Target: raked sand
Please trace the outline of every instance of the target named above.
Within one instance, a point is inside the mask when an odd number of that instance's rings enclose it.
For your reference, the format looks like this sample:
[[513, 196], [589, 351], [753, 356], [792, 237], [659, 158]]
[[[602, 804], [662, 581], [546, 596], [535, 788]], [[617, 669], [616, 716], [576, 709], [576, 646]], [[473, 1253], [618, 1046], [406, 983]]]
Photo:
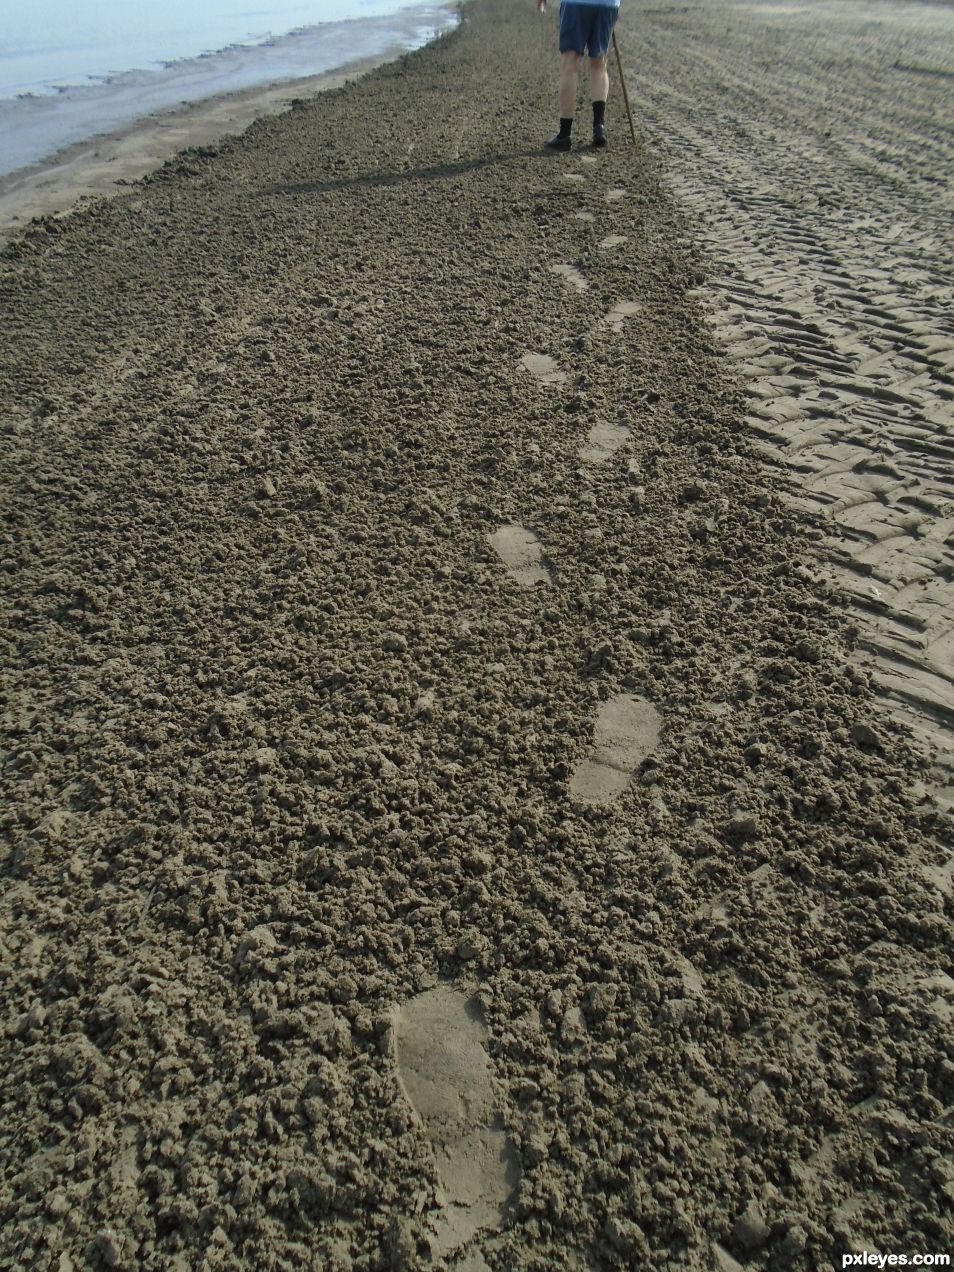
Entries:
[[747, 425], [766, 462], [779, 470], [790, 501], [801, 510], [827, 572], [843, 590], [859, 629], [858, 665], [874, 675], [877, 694], [917, 734], [948, 804], [954, 799], [954, 383], [952, 184], [954, 180], [954, 11], [948, 5], [822, 2], [810, 5], [715, 5], [648, 17], [640, 28], [645, 72], [640, 79], [644, 120], [665, 156], [666, 184], [692, 216], [691, 232], [707, 253], [710, 274], [701, 292], [716, 336], [748, 387]]
[[[856, 602], [831, 575], [826, 531], [808, 519], [790, 475], [764, 463], [751, 382], [808, 406], [816, 363], [781, 342], [806, 324], [746, 246], [773, 223], [746, 221], [732, 259], [748, 290], [720, 283], [721, 222], [699, 234], [671, 192], [712, 216], [721, 154], [754, 163], [759, 147], [732, 149], [715, 114], [720, 56], [745, 88], [778, 42], [777, 6], [706, 8], [704, 49], [680, 9], [627, 9], [620, 33], [645, 131], [629, 146], [616, 99], [608, 152], [542, 153], [552, 121], [555, 26], [531, 7], [478, 0], [453, 36], [224, 142], [185, 154], [111, 200], [33, 225], [2, 260], [4, 869], [0, 956], [5, 992], [0, 1261], [13, 1269], [255, 1269], [836, 1269], [849, 1252], [940, 1252], [951, 1248], [951, 836], [936, 759], [878, 695]], [[713, 131], [706, 182], [659, 152], [676, 47], [691, 49], [700, 110], [673, 113], [669, 141]], [[758, 315], [764, 335], [740, 375], [710, 327], [715, 295]], [[801, 106], [844, 78], [819, 52]], [[949, 401], [936, 357], [916, 390]], [[788, 238], [778, 246], [783, 291], [797, 275]], [[836, 172], [825, 198], [856, 203]], [[753, 46], [728, 58], [739, 28]]]

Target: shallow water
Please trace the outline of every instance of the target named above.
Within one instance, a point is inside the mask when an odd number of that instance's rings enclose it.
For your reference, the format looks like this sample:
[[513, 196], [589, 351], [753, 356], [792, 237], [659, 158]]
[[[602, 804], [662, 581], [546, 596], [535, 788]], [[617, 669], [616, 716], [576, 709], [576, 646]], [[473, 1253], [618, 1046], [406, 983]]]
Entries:
[[47, 93], [136, 70], [159, 69], [169, 63], [209, 55], [233, 46], [255, 46], [318, 26], [389, 16], [417, 5], [414, 0], [260, 0], [253, 8], [238, 8], [222, 0], [169, 0], [161, 6], [133, 6], [114, 0], [93, 0], [79, 7], [60, 0], [42, 0], [4, 15], [0, 62], [0, 100], [28, 93]]
[[[316, 75], [387, 51], [417, 48], [457, 21], [449, 7], [430, 4], [401, 5], [391, 0], [328, 0], [321, 6], [299, 6], [213, 18], [206, 9], [191, 25], [173, 18], [161, 30], [155, 20], [134, 30], [74, 26], [57, 37], [31, 40], [22, 20], [0, 57], [0, 176], [42, 161], [63, 148], [176, 106], [285, 80]], [[315, 15], [333, 15], [315, 25]]]

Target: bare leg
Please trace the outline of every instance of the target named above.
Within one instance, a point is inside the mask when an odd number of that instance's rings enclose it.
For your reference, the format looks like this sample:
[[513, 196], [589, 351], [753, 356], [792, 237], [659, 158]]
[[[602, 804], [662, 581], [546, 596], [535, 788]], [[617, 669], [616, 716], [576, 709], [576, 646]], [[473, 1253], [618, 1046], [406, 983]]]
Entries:
[[589, 84], [591, 101], [607, 101], [609, 84], [608, 65], [608, 56], [589, 58]]
[[578, 73], [580, 61], [580, 56], [573, 52], [563, 52], [561, 56], [559, 90], [560, 118], [573, 118], [575, 111]]

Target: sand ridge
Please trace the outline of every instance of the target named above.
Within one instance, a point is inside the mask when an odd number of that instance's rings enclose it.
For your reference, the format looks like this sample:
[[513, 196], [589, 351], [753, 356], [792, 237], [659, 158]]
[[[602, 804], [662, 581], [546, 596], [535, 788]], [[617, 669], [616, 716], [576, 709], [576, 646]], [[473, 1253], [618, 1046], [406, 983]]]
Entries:
[[[3, 529], [5, 684], [3, 963], [9, 1037], [2, 1068], [2, 1261], [13, 1268], [438, 1268], [444, 1220], [475, 1195], [454, 1184], [435, 1107], [452, 1109], [462, 1137], [491, 1132], [514, 1168], [454, 1256], [464, 1268], [835, 1268], [846, 1249], [941, 1249], [950, 1239], [949, 822], [916, 785], [923, 763], [854, 664], [850, 618], [806, 565], [802, 514], [788, 508], [747, 438], [746, 403], [693, 298], [701, 263], [646, 147], [614, 146], [573, 183], [577, 157], [541, 153], [556, 72], [554, 17], [481, 0], [452, 37], [206, 153], [185, 154], [119, 199], [35, 227], [2, 255]], [[532, 530], [551, 580], [521, 587], [492, 540], [502, 525]], [[575, 798], [573, 777], [591, 760], [621, 776], [605, 801]], [[433, 1003], [450, 1023], [439, 1045], [460, 1063], [425, 1064]], [[521, 362], [544, 355], [563, 378], [544, 384]], [[589, 285], [571, 289], [549, 267], [570, 262]], [[519, 76], [542, 128], [510, 101]]]

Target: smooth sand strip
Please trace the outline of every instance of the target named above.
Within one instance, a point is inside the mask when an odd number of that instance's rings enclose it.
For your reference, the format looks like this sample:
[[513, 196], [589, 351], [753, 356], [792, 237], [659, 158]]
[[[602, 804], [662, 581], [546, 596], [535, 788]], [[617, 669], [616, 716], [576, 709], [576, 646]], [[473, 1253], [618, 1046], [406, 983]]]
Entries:
[[395, 1013], [396, 1062], [399, 1080], [409, 1103], [421, 1119], [433, 1152], [444, 1193], [444, 1207], [438, 1218], [434, 1253], [443, 1257], [462, 1246], [480, 1229], [499, 1226], [519, 1175], [518, 1159], [497, 1115], [490, 1064], [485, 1047], [487, 1032], [474, 1001], [448, 986], [439, 986], [412, 999]]
[[591, 754], [578, 765], [570, 780], [570, 792], [578, 800], [588, 805], [604, 806], [612, 803], [627, 787], [637, 766], [651, 754], [658, 742], [663, 720], [651, 702], [633, 695], [620, 694], [602, 705], [596, 720], [594, 744]]
[[543, 560], [543, 550], [539, 538], [531, 531], [518, 523], [509, 523], [500, 527], [488, 537], [493, 548], [518, 584], [525, 587], [532, 587], [539, 583], [552, 583], [552, 577]]
[[586, 443], [581, 448], [580, 457], [584, 462], [596, 464], [603, 463], [614, 455], [626, 442], [630, 436], [630, 430], [624, 425], [606, 421], [599, 421], [590, 428]]

